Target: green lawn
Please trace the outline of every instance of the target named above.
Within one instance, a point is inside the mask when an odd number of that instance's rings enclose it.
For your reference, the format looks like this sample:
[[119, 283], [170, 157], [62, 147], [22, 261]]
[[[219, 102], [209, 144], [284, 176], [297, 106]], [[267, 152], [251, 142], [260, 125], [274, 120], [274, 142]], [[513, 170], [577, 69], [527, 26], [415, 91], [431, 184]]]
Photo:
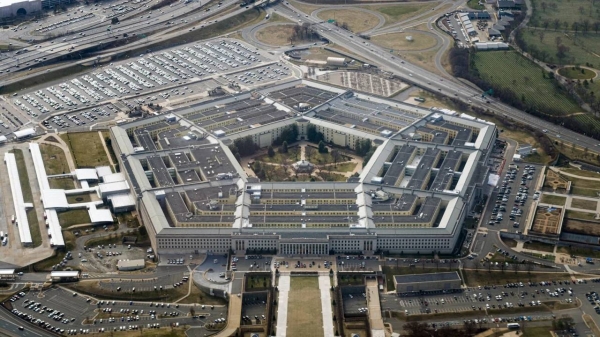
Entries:
[[528, 326], [523, 329], [523, 333], [520, 335], [523, 337], [550, 337], [554, 336], [551, 333], [552, 327], [550, 326]]
[[593, 221], [597, 221], [595, 218], [595, 213], [582, 212], [570, 210], [567, 210], [565, 214], [565, 218], [574, 219], [588, 220]]
[[67, 133], [59, 136], [69, 145], [75, 164], [77, 168], [92, 168], [98, 166], [110, 165], [107, 154], [103, 145], [103, 141], [98, 133], [98, 132]]
[[526, 243], [524, 244], [523, 248], [533, 250], [548, 252], [552, 253], [554, 250], [555, 245], [552, 245], [540, 242], [532, 241], [534, 242]]
[[56, 178], [52, 178], [54, 179], [49, 179], [49, 184], [50, 188], [55, 189], [62, 189], [66, 190], [75, 189], [75, 184], [72, 178], [62, 178], [58, 179]]
[[479, 5], [479, 0], [468, 0], [467, 5], [469, 8], [477, 10], [484, 10], [485, 8], [486, 7], [480, 4]]
[[64, 151], [59, 147], [51, 145], [45, 144], [41, 144], [40, 149], [44, 163], [47, 175], [53, 175], [60, 174], [69, 173], [70, 171], [66, 158]]
[[572, 198], [571, 207], [576, 208], [585, 209], [595, 211], [597, 208], [597, 200], [589, 200], [577, 198]]
[[90, 219], [88, 211], [85, 209], [74, 209], [62, 212], [58, 212], [58, 216], [60, 224], [62, 228], [67, 228], [74, 225], [90, 223]]
[[365, 8], [371, 10], [381, 13], [384, 17], [386, 21], [384, 26], [392, 24], [398, 22], [403, 21], [427, 11], [431, 11], [431, 7], [432, 8], [439, 5], [439, 2], [429, 2], [425, 3], [418, 4], [412, 3], [401, 3], [393, 5], [386, 4], [378, 5], [360, 6], [361, 8]]
[[[600, 178], [600, 173], [585, 170], [581, 170], [576, 168], [561, 168], [561, 171], [572, 174], [584, 177], [596, 178]], [[570, 178], [569, 176], [565, 176], [566, 178]]]
[[300, 160], [300, 147], [289, 147], [287, 153], [280, 153], [276, 148], [274, 157], [270, 157], [266, 154], [260, 156], [254, 159], [256, 160], [266, 162], [268, 163], [281, 164], [285, 161], [289, 164]]
[[559, 196], [555, 195], [543, 194], [542, 195], [540, 199], [540, 202], [554, 205], [564, 205], [566, 201], [566, 197]]
[[309, 277], [291, 277], [290, 286], [288, 313], [287, 333], [289, 336], [312, 337], [323, 336], [323, 325], [321, 301], [317, 276]]
[[[33, 202], [33, 197], [29, 180], [27, 167], [22, 150], [17, 149], [9, 151], [15, 154], [16, 163], [19, 174], [19, 179], [23, 196], [25, 202], [37, 204]], [[28, 209], [26, 213], [29, 225], [32, 242], [32, 246], [35, 247], [41, 245], [42, 241], [38, 218], [35, 209]]]
[[[524, 29], [522, 33], [523, 39], [528, 46], [533, 46], [541, 52], [546, 52], [546, 58], [539, 56], [537, 57], [545, 62], [571, 65], [576, 64], [585, 65], [587, 62], [596, 68], [600, 68], [600, 58], [596, 55], [600, 48], [600, 34], [590, 33], [584, 35], [580, 33], [576, 36], [572, 33], [566, 33], [560, 30], [555, 32], [553, 29], [544, 30], [534, 29]], [[570, 49], [565, 53], [566, 57], [559, 59], [557, 55], [558, 50], [557, 37], [562, 45]]]
[[525, 100], [526, 104], [535, 104], [542, 112], [545, 108], [558, 109], [566, 114], [581, 111], [581, 108], [563, 91], [555, 86], [551, 79], [543, 78], [541, 68], [514, 51], [489, 51], [485, 52], [478, 52], [473, 56], [475, 67], [478, 72], [480, 77], [491, 83], [496, 87], [509, 88], [517, 93], [520, 98]]
[[67, 202], [70, 204], [80, 203], [91, 202], [91, 197], [89, 193], [87, 194], [83, 194], [71, 195], [67, 196]]
[[588, 69], [583, 68], [571, 67], [567, 67], [559, 69], [559, 74], [568, 78], [573, 79], [581, 79], [581, 80], [594, 78], [596, 76], [596, 72], [593, 71]]
[[[564, 29], [564, 23], [566, 22], [569, 30], [572, 29], [573, 22], [582, 22], [587, 19], [589, 22], [600, 21], [600, 13], [598, 5], [594, 6], [592, 2], [588, 0], [560, 0], [554, 1], [536, 0], [532, 0], [533, 14], [531, 19], [529, 25], [543, 27], [545, 21], [549, 22], [548, 28], [554, 29], [554, 21], [558, 20], [560, 24], [558, 29]], [[544, 9], [543, 3], [546, 5]]]

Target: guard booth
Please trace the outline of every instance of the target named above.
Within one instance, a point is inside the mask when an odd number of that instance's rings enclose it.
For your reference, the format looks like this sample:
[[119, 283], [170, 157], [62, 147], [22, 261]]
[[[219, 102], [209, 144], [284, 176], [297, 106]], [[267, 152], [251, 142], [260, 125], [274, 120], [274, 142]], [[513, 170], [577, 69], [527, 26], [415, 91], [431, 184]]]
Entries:
[[79, 281], [80, 277], [80, 272], [78, 271], [52, 271], [50, 275], [51, 280], [53, 283], [64, 282], [74, 282]]
[[0, 269], [0, 280], [15, 280], [16, 278], [15, 269]]

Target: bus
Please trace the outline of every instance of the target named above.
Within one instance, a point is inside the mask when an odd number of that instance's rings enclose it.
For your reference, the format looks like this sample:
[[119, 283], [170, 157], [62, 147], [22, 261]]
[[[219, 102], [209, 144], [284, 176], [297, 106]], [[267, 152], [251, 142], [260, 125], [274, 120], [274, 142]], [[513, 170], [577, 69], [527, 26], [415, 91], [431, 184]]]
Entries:
[[518, 329], [520, 328], [520, 324], [518, 323], [508, 323], [507, 326], [508, 329]]

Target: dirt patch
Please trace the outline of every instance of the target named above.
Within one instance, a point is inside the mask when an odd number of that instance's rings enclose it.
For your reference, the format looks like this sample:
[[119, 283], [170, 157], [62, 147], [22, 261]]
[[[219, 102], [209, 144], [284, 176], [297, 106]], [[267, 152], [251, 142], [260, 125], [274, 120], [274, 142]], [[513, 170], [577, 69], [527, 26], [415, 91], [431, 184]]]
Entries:
[[560, 220], [562, 209], [558, 208], [538, 207], [534, 218], [533, 225], [531, 231], [542, 234], [551, 235], [557, 235], [560, 224]]
[[406, 51], [413, 51], [429, 49], [437, 45], [436, 38], [428, 34], [412, 32], [408, 33], [394, 33], [379, 35], [372, 37], [371, 40], [374, 43], [386, 48], [390, 49]]
[[379, 18], [369, 13], [355, 9], [333, 9], [329, 10], [326, 10], [319, 12], [318, 17], [323, 20], [327, 20], [334, 19], [340, 26], [347, 25], [349, 30], [356, 33], [363, 32], [373, 28], [379, 23]]
[[568, 179], [567, 179], [553, 170], [547, 170], [545, 182], [544, 180], [544, 186], [549, 187], [555, 190], [559, 189], [563, 189], [566, 190], [568, 185]]
[[387, 97], [393, 96], [402, 90], [408, 87], [408, 84], [404, 83], [399, 80], [394, 78], [384, 77], [376, 74], [357, 72], [351, 72], [342, 71], [338, 72], [332, 72], [317, 76], [318, 80], [329, 83], [333, 85], [341, 86], [376, 95]]
[[256, 38], [261, 42], [266, 44], [280, 46], [296, 44], [303, 44], [311, 42], [313, 40], [297, 39], [293, 39], [294, 35], [295, 37], [294, 30], [296, 25], [286, 24], [288, 25], [275, 25], [266, 27], [260, 30], [256, 34]]
[[600, 236], [600, 223], [596, 223], [589, 221], [581, 220], [577, 219], [565, 218], [563, 226], [563, 231], [578, 234], [596, 236]]

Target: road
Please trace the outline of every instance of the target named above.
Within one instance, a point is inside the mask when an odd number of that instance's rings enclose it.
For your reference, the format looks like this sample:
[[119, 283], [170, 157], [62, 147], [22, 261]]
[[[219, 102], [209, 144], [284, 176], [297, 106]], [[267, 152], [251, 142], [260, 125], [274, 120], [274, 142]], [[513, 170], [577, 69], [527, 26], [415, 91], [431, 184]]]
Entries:
[[[3, 54], [8, 57], [0, 63], [0, 81], [10, 80], [9, 73], [24, 69], [37, 63], [36, 59], [49, 63], [53, 60], [68, 54], [74, 54], [94, 46], [100, 46], [118, 39], [127, 39], [137, 34], [141, 36], [156, 30], [160, 31], [156, 36], [148, 37], [145, 42], [154, 40], [160, 35], [175, 32], [180, 32], [183, 27], [193, 26], [195, 21], [198, 25], [209, 26], [208, 22], [200, 23], [208, 17], [224, 11], [228, 8], [235, 5], [237, 1], [233, 0], [224, 0], [221, 5], [214, 5], [210, 7], [206, 7], [209, 11], [204, 10], [200, 3], [194, 3], [186, 4], [179, 2], [171, 8], [165, 6], [157, 16], [158, 9], [153, 15], [145, 6], [140, 6], [134, 11], [137, 15], [130, 14], [121, 20], [119, 24], [113, 25], [107, 22], [100, 22], [90, 27], [47, 41], [29, 46], [29, 52], [19, 55], [14, 52]], [[241, 8], [218, 18], [221, 20], [243, 12], [246, 8]], [[178, 19], [177, 23], [167, 25], [167, 22], [175, 22]], [[123, 34], [129, 35], [125, 38]]]
[[[350, 32], [341, 29], [332, 24], [323, 23], [321, 35], [336, 44], [347, 49], [369, 61], [373, 64], [379, 66], [382, 70], [391, 72], [408, 82], [418, 86], [443, 95], [456, 98], [468, 104], [495, 112], [499, 116], [508, 117], [526, 125], [530, 125], [539, 130], [548, 130], [548, 135], [552, 138], [560, 138], [567, 142], [575, 144], [581, 148], [588, 147], [590, 151], [600, 152], [599, 141], [579, 134], [565, 128], [540, 119], [498, 101], [491, 101], [487, 104], [487, 99], [481, 98], [482, 90], [477, 90], [455, 79], [444, 79], [426, 70], [402, 60], [389, 53], [389, 50], [373, 45], [366, 46], [366, 41]], [[280, 3], [274, 6], [279, 14], [293, 21], [297, 21], [297, 13], [302, 13], [290, 4]], [[301, 17], [300, 21], [312, 24], [323, 22], [316, 16]]]

